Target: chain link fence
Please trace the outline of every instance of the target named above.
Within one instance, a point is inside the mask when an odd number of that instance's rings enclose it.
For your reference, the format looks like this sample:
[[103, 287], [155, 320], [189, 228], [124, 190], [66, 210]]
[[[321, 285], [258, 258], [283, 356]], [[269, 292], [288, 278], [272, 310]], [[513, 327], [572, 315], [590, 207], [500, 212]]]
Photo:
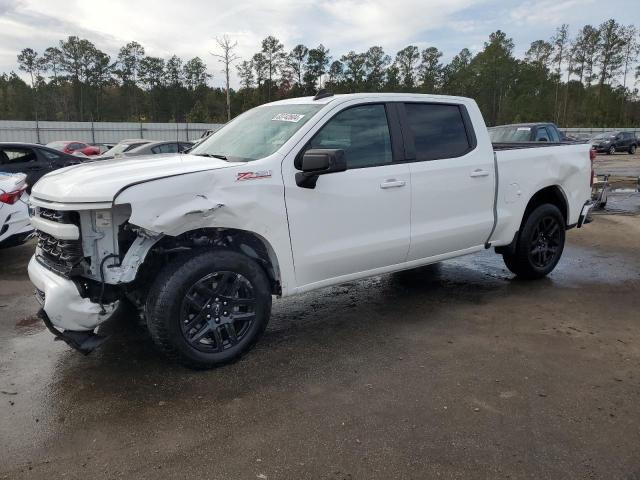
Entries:
[[27, 121], [5, 121], [0, 121], [0, 142], [19, 142], [44, 144], [54, 141], [65, 140], [96, 144], [114, 144], [124, 139], [139, 138], [168, 141], [172, 140], [189, 141], [198, 140], [206, 130], [218, 130], [223, 124], [195, 123], [148, 123], [126, 122], [83, 122]]

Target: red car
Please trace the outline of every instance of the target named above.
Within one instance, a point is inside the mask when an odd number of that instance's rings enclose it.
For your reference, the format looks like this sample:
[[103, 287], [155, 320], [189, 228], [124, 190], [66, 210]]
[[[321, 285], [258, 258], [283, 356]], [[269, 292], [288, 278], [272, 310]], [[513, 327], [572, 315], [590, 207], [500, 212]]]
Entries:
[[85, 143], [74, 141], [57, 141], [46, 144], [47, 147], [55, 149], [63, 152], [68, 154], [72, 154], [76, 152], [80, 152], [87, 156], [94, 156], [100, 154], [100, 148], [96, 146], [92, 146]]

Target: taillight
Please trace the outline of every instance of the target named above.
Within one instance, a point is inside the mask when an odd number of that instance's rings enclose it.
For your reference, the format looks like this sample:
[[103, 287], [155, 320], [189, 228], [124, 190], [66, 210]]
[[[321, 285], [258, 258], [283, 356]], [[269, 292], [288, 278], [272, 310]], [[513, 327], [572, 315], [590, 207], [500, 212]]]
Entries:
[[596, 152], [594, 149], [590, 149], [590, 153], [589, 154], [591, 163], [590, 182], [590, 186], [593, 186], [595, 178], [594, 163], [595, 158], [596, 160]]
[[0, 202], [5, 203], [11, 205], [15, 204], [20, 198], [22, 194], [26, 188], [26, 186], [17, 190], [9, 192], [4, 192], [0, 194]]

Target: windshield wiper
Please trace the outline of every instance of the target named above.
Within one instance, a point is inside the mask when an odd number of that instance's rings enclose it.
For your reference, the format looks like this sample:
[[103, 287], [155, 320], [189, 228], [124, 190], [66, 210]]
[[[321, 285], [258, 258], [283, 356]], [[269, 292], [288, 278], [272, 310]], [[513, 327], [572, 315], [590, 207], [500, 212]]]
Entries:
[[212, 158], [222, 159], [223, 160], [228, 161], [228, 159], [225, 155], [219, 154], [200, 153], [195, 155], [202, 156]]

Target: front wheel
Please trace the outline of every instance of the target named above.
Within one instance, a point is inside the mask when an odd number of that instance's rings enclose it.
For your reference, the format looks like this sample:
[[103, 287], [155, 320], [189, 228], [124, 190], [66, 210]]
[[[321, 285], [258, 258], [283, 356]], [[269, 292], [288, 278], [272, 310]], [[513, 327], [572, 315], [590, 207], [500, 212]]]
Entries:
[[552, 271], [558, 263], [563, 251], [565, 240], [565, 221], [560, 211], [556, 206], [549, 204], [542, 204], [529, 213], [523, 224], [517, 240], [515, 251], [511, 253], [503, 253], [503, 258], [507, 268], [521, 278], [532, 279], [542, 278]]
[[615, 146], [612, 145], [608, 150], [608, 154], [611, 155], [613, 155], [615, 152], [616, 151]]
[[217, 250], [198, 253], [187, 258], [179, 257], [163, 269], [149, 292], [145, 309], [148, 327], [154, 342], [164, 354], [188, 367], [198, 369], [212, 368], [236, 360], [253, 347], [264, 331], [270, 318], [271, 302], [270, 284], [264, 271], [255, 261], [244, 255], [232, 251]]
[[636, 150], [636, 145], [631, 145], [630, 149], [629, 150], [629, 154], [635, 154]]

